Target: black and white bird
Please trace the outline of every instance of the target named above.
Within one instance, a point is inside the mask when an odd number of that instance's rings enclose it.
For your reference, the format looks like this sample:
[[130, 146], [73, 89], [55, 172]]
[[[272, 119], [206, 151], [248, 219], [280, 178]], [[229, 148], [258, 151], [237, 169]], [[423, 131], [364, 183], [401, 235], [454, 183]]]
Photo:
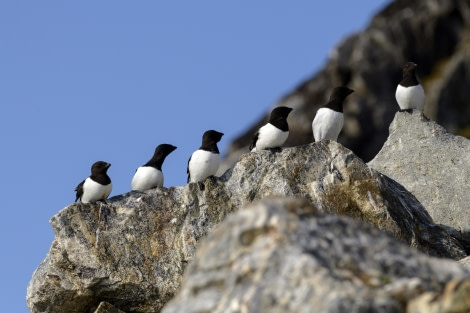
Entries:
[[193, 153], [188, 161], [187, 171], [188, 177], [187, 182], [203, 182], [207, 177], [215, 175], [220, 166], [220, 153], [217, 144], [221, 139], [224, 134], [213, 130], [208, 130], [203, 134], [202, 145]]
[[156, 147], [153, 157], [145, 164], [137, 169], [133, 177], [131, 182], [131, 186], [132, 190], [137, 191], [143, 191], [157, 187], [157, 186], [162, 187], [164, 183], [164, 176], [162, 170], [162, 165], [166, 157], [178, 147], [168, 144], [161, 144]]
[[347, 96], [354, 92], [353, 90], [343, 86], [333, 88], [333, 91], [330, 97], [329, 102], [317, 110], [316, 115], [312, 123], [312, 130], [315, 141], [328, 140], [336, 141], [342, 129], [344, 123], [343, 106], [344, 101]]
[[249, 149], [252, 152], [259, 151], [265, 149], [278, 148], [282, 146], [288, 138], [289, 134], [289, 129], [287, 121], [288, 114], [294, 109], [283, 106], [274, 108], [271, 112], [270, 117], [268, 123], [261, 127], [254, 135], [252, 139], [252, 143], [250, 144]]
[[80, 183], [75, 189], [76, 193], [76, 197], [75, 201], [80, 199], [82, 203], [86, 203], [95, 202], [100, 200], [104, 200], [108, 197], [112, 190], [112, 183], [110, 178], [107, 174], [107, 171], [111, 164], [106, 162], [101, 161], [97, 161], [92, 165], [91, 170], [91, 175]]
[[425, 100], [425, 95], [424, 91], [417, 78], [416, 73], [417, 64], [410, 62], [404, 64], [402, 69], [403, 73], [403, 77], [397, 87], [395, 96], [398, 104], [400, 108], [400, 112], [406, 111], [411, 113], [413, 109], [423, 112]]

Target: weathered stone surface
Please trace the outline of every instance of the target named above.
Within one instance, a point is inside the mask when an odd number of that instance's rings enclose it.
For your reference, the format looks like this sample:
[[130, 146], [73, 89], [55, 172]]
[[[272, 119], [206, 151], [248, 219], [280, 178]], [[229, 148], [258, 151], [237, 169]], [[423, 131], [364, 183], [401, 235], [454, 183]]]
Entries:
[[[412, 1], [400, 0], [392, 2], [374, 17], [366, 29], [350, 36], [333, 49], [325, 66], [311, 78], [302, 83], [298, 87], [274, 105], [294, 107], [288, 119], [292, 131], [285, 146], [294, 146], [313, 142], [311, 126], [312, 121], [318, 108], [326, 102], [332, 89], [339, 85], [346, 85], [356, 91], [347, 100], [345, 106], [345, 125], [338, 141], [353, 151], [365, 161], [371, 160], [378, 152], [387, 138], [389, 125], [398, 109], [395, 97], [396, 87], [402, 76], [401, 67], [406, 61], [415, 61], [418, 65], [418, 74], [426, 93], [425, 114], [450, 131], [470, 137], [470, 107], [467, 102], [470, 97], [470, 18], [470, 0], [418, 0]], [[256, 122], [239, 137], [233, 141], [227, 153], [222, 172], [233, 165], [241, 154], [247, 151], [253, 133], [267, 121], [271, 109], [267, 109], [265, 117]]]
[[[368, 167], [349, 150], [336, 142], [326, 141], [282, 150], [279, 154], [267, 151], [245, 154], [233, 169], [220, 178], [225, 184], [228, 191], [246, 196], [250, 201], [271, 195], [298, 196], [307, 198], [322, 211], [350, 216], [370, 223], [412, 246], [431, 255], [451, 257], [457, 259], [465, 256], [461, 246], [439, 227], [435, 226], [431, 218], [421, 204], [400, 185]], [[239, 207], [246, 205], [247, 201], [241, 201], [235, 205]], [[232, 202], [237, 198], [230, 196]]]
[[153, 189], [145, 193], [134, 192], [111, 198], [105, 206], [75, 203], [62, 210], [50, 220], [55, 233], [55, 239], [47, 256], [37, 269], [28, 287], [27, 300], [31, 312], [63, 312], [74, 313], [93, 312], [101, 301], [105, 301], [126, 312], [157, 312], [174, 294], [179, 286], [183, 270], [192, 257], [199, 240], [231, 213], [255, 200], [271, 196], [295, 196], [307, 199], [321, 211], [346, 215], [369, 223], [389, 233], [403, 242], [429, 255], [460, 259], [466, 256], [458, 242], [435, 224], [416, 198], [396, 182], [372, 170], [349, 150], [337, 143], [327, 141], [298, 147], [284, 149], [279, 152], [263, 151], [243, 155], [235, 167], [218, 179], [205, 180], [205, 188], [202, 192], [196, 183], [178, 187]]
[[415, 299], [412, 300], [408, 306], [407, 312], [412, 313], [466, 313], [470, 311], [470, 281], [467, 279], [459, 279], [455, 280], [451, 280], [441, 292], [428, 292]]
[[[450, 307], [446, 312], [468, 312], [470, 295], [470, 274], [454, 261], [430, 257], [406, 246], [375, 228], [349, 218], [332, 215], [324, 215], [307, 201], [280, 199], [261, 201], [230, 216], [202, 241], [193, 260], [187, 269], [178, 295], [163, 309], [162, 313], [193, 312], [268, 312], [272, 313], [317, 312], [333, 313], [340, 312], [406, 312], [407, 305], [425, 293], [442, 293], [443, 297], [433, 297], [431, 307]], [[431, 312], [421, 309], [423, 305], [414, 307], [413, 312]]]
[[444, 128], [417, 112], [411, 113], [397, 113], [390, 127], [390, 135], [378, 155], [370, 162], [369, 166], [390, 177], [401, 184], [414, 195], [423, 205], [432, 217], [435, 222], [445, 225], [449, 233], [460, 239], [468, 251], [470, 251], [470, 221], [469, 198], [470, 174], [470, 140], [448, 133]]
[[101, 302], [100, 304], [94, 313], [126, 313], [116, 308], [112, 305], [107, 302]]
[[470, 271], [470, 257], [466, 257], [466, 258], [459, 260], [458, 262], [462, 265], [469, 271]]

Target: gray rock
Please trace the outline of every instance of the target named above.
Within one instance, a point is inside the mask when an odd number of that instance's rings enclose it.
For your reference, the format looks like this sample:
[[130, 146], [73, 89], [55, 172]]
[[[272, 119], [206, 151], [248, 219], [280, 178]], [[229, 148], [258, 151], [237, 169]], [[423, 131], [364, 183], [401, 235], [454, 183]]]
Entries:
[[470, 281], [467, 279], [454, 279], [447, 283], [443, 290], [436, 292], [426, 292], [410, 302], [407, 308], [407, 312], [412, 313], [466, 313], [470, 311]]
[[[435, 225], [423, 206], [403, 186], [371, 169], [349, 150], [335, 142], [326, 141], [292, 148], [287, 148], [279, 153], [265, 151], [243, 155], [235, 167], [221, 177], [230, 192], [247, 196], [235, 205], [239, 207], [246, 205], [248, 200], [252, 201], [272, 195], [297, 196], [306, 198], [322, 211], [349, 216], [370, 223], [412, 246], [430, 255], [450, 257], [456, 259], [466, 256], [462, 247], [441, 228]], [[232, 202], [238, 197], [230, 197]], [[264, 175], [273, 178], [267, 180]]]
[[[324, 215], [308, 202], [296, 199], [272, 199], [259, 202], [230, 216], [202, 241], [193, 260], [185, 273], [180, 291], [174, 299], [164, 307], [162, 313], [197, 312], [268, 312], [273, 313], [322, 312], [329, 313], [346, 312], [350, 313], [361, 312], [406, 312], [407, 305], [426, 293], [440, 293], [452, 280], [459, 280], [462, 288], [457, 288], [441, 297], [433, 299], [433, 307], [451, 301], [466, 304], [465, 311], [444, 311], [449, 312], [469, 312], [470, 293], [462, 293], [470, 288], [470, 273], [453, 261], [429, 257], [406, 246], [375, 228], [349, 218], [332, 215]], [[425, 306], [415, 304], [415, 312], [430, 312], [421, 309]]]
[[466, 257], [466, 258], [459, 260], [458, 262], [463, 266], [469, 271], [470, 271], [470, 257]]
[[126, 313], [116, 308], [112, 305], [106, 302], [101, 302], [100, 304], [94, 313]]
[[196, 183], [179, 187], [167, 188], [156, 188], [146, 192], [133, 192], [109, 199], [106, 205], [99, 205], [74, 203], [61, 211], [50, 220], [56, 236], [48, 254], [34, 274], [27, 290], [27, 302], [31, 312], [66, 312], [71, 313], [93, 312], [100, 303], [104, 301], [125, 312], [156, 312], [173, 297], [179, 286], [182, 273], [187, 263], [191, 260], [198, 242], [230, 213], [234, 212], [256, 200], [272, 196], [293, 196], [305, 198], [323, 212], [345, 215], [364, 221], [387, 232], [408, 245], [430, 255], [459, 259], [467, 256], [461, 246], [440, 227], [434, 224], [431, 218], [415, 197], [396, 182], [371, 169], [349, 150], [337, 143], [327, 141], [273, 152], [267, 151], [244, 154], [235, 167], [218, 179], [212, 178], [205, 181], [205, 187], [202, 192]]
[[470, 251], [470, 221], [469, 198], [470, 176], [470, 140], [448, 133], [444, 128], [417, 112], [411, 113], [397, 113], [390, 127], [388, 139], [379, 153], [369, 164], [369, 166], [399, 182], [417, 198], [430, 214], [435, 222], [446, 226], [446, 230], [461, 241], [468, 251]]
[[[452, 132], [470, 136], [470, 107], [468, 103], [470, 96], [470, 2], [466, 0], [417, 0], [413, 1], [399, 0], [392, 2], [374, 17], [366, 29], [350, 36], [333, 49], [325, 66], [312, 77], [303, 82], [294, 90], [278, 101], [274, 106], [288, 106], [294, 108], [288, 119], [291, 131], [285, 146], [295, 146], [312, 142], [313, 138], [311, 124], [318, 108], [326, 102], [332, 89], [339, 85], [346, 85], [356, 91], [345, 102], [345, 124], [338, 141], [366, 161], [372, 160], [388, 137], [388, 126], [399, 109], [395, 99], [395, 90], [402, 76], [401, 69], [403, 64], [409, 60], [418, 63], [418, 74], [426, 94], [425, 114]], [[257, 121], [231, 144], [227, 152], [221, 173], [232, 166], [241, 154], [246, 152], [252, 136], [258, 128], [268, 120], [270, 109], [266, 109], [266, 116]]]

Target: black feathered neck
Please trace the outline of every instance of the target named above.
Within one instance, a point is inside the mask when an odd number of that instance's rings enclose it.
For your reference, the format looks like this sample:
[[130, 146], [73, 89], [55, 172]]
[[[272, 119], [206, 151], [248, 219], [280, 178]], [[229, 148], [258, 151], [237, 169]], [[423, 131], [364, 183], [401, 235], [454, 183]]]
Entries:
[[161, 171], [162, 169], [162, 165], [166, 157], [173, 151], [177, 148], [177, 147], [167, 144], [162, 144], [156, 147], [153, 157], [143, 166], [150, 166], [155, 168]]
[[330, 97], [329, 101], [324, 107], [334, 110], [334, 111], [342, 113], [343, 111], [343, 103], [346, 97], [350, 94], [354, 92], [353, 90], [346, 87], [340, 86], [342, 87], [335, 87]]
[[409, 87], [419, 85], [419, 82], [416, 76], [416, 70], [417, 66], [414, 62], [409, 62], [404, 65], [402, 69], [403, 73], [403, 77], [399, 84], [403, 86], [404, 87]]

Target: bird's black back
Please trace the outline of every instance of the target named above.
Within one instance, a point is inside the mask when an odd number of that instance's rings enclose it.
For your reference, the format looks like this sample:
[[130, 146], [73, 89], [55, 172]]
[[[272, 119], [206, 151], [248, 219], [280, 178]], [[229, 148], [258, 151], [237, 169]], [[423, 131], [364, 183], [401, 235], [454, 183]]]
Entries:
[[83, 194], [83, 187], [85, 180], [84, 180], [78, 185], [77, 186], [74, 191], [76, 191], [76, 197], [75, 201], [76, 203], [79, 198], [80, 200]]

